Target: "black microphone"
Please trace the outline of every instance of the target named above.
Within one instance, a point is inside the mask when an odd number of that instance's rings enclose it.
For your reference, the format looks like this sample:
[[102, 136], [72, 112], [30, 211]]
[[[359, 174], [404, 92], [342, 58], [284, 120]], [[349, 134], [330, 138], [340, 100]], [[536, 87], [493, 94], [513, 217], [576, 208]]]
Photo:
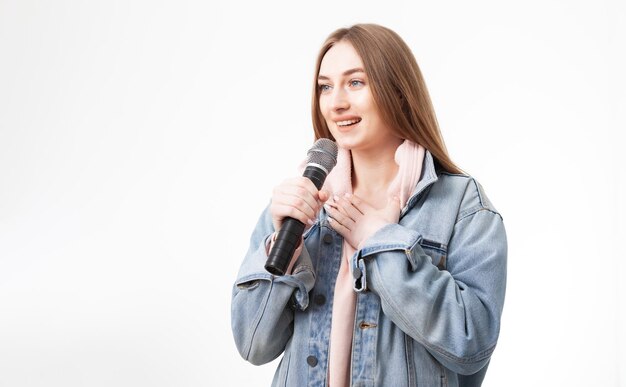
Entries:
[[[290, 217], [286, 217], [278, 231], [274, 244], [265, 265], [265, 269], [269, 272], [275, 275], [284, 275], [284, 274], [295, 251], [304, 232], [305, 225], [298, 220]], [[322, 187], [327, 176], [337, 163], [337, 144], [330, 139], [322, 138], [315, 142], [313, 146], [308, 152], [308, 161], [303, 176], [309, 178], [318, 190]]]

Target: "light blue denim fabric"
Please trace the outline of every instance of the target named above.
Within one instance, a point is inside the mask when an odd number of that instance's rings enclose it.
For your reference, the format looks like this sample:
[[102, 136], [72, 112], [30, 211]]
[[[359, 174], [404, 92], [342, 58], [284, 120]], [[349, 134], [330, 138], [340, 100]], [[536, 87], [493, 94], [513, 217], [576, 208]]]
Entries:
[[[399, 223], [385, 226], [373, 235], [352, 257], [351, 262], [357, 299], [352, 352], [351, 382], [354, 387], [480, 386], [497, 341], [505, 294], [507, 245], [503, 221], [477, 182], [469, 176], [436, 172], [432, 155], [426, 152], [421, 178], [401, 215]], [[265, 271], [266, 247], [273, 228], [267, 207], [252, 234], [250, 247], [241, 267], [232, 292], [231, 322], [236, 345], [242, 357], [255, 365], [265, 364], [284, 353], [271, 386], [318, 387], [327, 386], [327, 371], [334, 286], [339, 268], [343, 239], [329, 225], [325, 211], [321, 212], [316, 223], [304, 235], [304, 246], [291, 275], [276, 277]]]

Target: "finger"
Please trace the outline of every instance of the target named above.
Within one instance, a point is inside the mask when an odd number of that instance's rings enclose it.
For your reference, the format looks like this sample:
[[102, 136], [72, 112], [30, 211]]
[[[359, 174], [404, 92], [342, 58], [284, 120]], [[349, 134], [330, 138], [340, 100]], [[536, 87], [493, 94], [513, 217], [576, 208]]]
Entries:
[[306, 189], [295, 184], [285, 185], [277, 187], [274, 193], [274, 197], [279, 203], [293, 205], [305, 211], [305, 207], [309, 208], [311, 212], [310, 216], [314, 217], [318, 210], [319, 210], [320, 204], [317, 199], [317, 194], [314, 196]]
[[314, 220], [316, 217], [316, 209], [312, 208], [305, 200], [297, 196], [286, 193], [278, 192], [272, 199], [272, 204], [279, 206], [284, 206], [280, 208], [292, 207], [306, 214], [308, 218]]
[[345, 197], [335, 197], [335, 201], [337, 205], [338, 210], [345, 216], [349, 218], [355, 222], [361, 215], [352, 205]]
[[311, 219], [306, 213], [295, 207], [287, 205], [279, 204], [272, 205], [274, 212], [279, 218], [285, 219], [283, 218], [290, 217], [296, 219], [305, 224], [310, 224], [315, 223]]
[[319, 199], [322, 203], [328, 201], [329, 197], [330, 199], [330, 194], [328, 191], [324, 190], [320, 191], [319, 190], [318, 197]]
[[338, 209], [336, 203], [335, 203], [330, 200], [325, 203], [324, 203], [323, 207], [325, 208], [327, 212], [330, 212], [332, 210], [338, 211]]
[[358, 196], [351, 193], [349, 199], [353, 205], [360, 213], [364, 214], [369, 211], [373, 210], [375, 209], [371, 206], [364, 200]]
[[354, 228], [354, 221], [339, 211], [336, 207], [328, 206], [327, 207], [327, 211], [332, 219], [336, 222], [337, 222], [343, 226], [347, 229], [350, 230]]
[[333, 200], [331, 207], [332, 208], [336, 211], [337, 215], [336, 215], [335, 219], [338, 220], [337, 217], [346, 218], [348, 218], [348, 213], [342, 208], [346, 206], [345, 200], [342, 204], [342, 201], [340, 197], [334, 195]]
[[294, 185], [299, 186], [306, 189], [308, 191], [313, 195], [316, 195], [318, 191], [314, 184], [313, 183], [310, 179], [302, 176], [298, 176], [300, 177], [290, 178], [285, 180], [281, 185]]
[[308, 178], [302, 177], [300, 177], [296, 179], [296, 185], [304, 189], [317, 201], [318, 199], [319, 191], [312, 181]]
[[356, 212], [355, 211], [355, 216], [360, 215], [364, 215], [365, 212], [359, 208], [363, 206], [363, 200], [353, 194], [347, 193], [344, 195], [346, 199], [349, 202]]
[[318, 199], [318, 190], [309, 179], [302, 177], [293, 178], [285, 180], [281, 185], [277, 187], [277, 191], [286, 194], [299, 197], [306, 201], [311, 208], [315, 211], [316, 213], [320, 206]]
[[303, 197], [293, 193], [287, 192], [282, 197], [281, 204], [289, 205], [297, 208], [301, 211], [306, 213], [311, 219], [315, 219], [319, 208], [319, 205], [317, 201], [310, 197]]
[[350, 232], [346, 227], [339, 223], [334, 219], [332, 218], [328, 218], [329, 222], [332, 228], [345, 238], [350, 234]]

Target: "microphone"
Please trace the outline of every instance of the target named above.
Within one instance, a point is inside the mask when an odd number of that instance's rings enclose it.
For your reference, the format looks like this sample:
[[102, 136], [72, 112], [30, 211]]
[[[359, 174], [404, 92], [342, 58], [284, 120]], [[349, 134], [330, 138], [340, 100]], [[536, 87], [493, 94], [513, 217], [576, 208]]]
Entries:
[[[284, 274], [304, 232], [305, 225], [298, 220], [290, 217], [286, 217], [278, 231], [276, 238], [265, 265], [265, 269], [272, 274], [280, 276]], [[308, 152], [308, 160], [303, 176], [309, 178], [318, 190], [322, 187], [327, 176], [337, 163], [337, 155], [338, 151], [336, 143], [329, 139], [322, 138], [317, 140]]]

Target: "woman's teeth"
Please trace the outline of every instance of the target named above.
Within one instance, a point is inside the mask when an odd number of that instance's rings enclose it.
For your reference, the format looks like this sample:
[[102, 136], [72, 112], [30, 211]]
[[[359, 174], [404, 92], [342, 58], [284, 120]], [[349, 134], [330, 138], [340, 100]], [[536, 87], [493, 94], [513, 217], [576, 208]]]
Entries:
[[337, 122], [337, 125], [340, 126], [347, 126], [355, 124], [361, 121], [360, 117], [359, 119], [358, 117], [357, 119], [341, 121]]

